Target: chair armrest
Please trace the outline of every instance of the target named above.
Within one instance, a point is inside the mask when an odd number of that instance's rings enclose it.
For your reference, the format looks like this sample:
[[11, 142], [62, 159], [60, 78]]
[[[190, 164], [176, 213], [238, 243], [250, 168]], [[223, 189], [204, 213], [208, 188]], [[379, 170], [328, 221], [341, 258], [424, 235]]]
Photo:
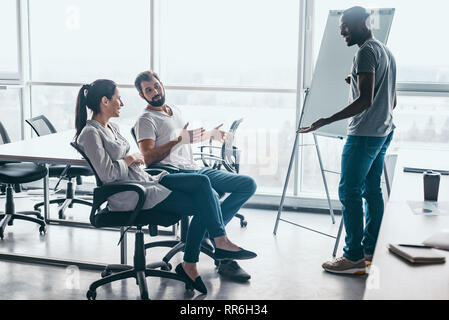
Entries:
[[204, 148], [216, 149], [220, 149], [223, 147], [221, 146], [216, 146], [206, 145], [202, 145], [197, 147], [201, 149], [200, 150], [202, 153]]
[[148, 166], [147, 165], [146, 170], [154, 170], [152, 169], [159, 170], [164, 170], [170, 173], [175, 173], [180, 171], [180, 169], [176, 167], [169, 165], [156, 164], [152, 164]]
[[136, 218], [138, 214], [141, 210], [146, 199], [147, 194], [146, 189], [142, 186], [136, 183], [132, 182], [122, 182], [118, 183], [113, 183], [105, 184], [94, 189], [93, 202], [90, 218], [92, 223], [95, 214], [102, 204], [106, 202], [110, 196], [121, 192], [128, 191], [133, 191], [137, 193], [139, 198], [135, 208], [130, 216], [128, 221], [128, 225], [132, 225]]
[[216, 156], [206, 153], [201, 153], [195, 152], [191, 154], [194, 156], [201, 156], [201, 158], [198, 158], [194, 160], [204, 159], [220, 161], [220, 162], [224, 160], [220, 157]]
[[167, 170], [156, 168], [145, 168], [144, 171], [149, 174], [152, 175], [156, 175], [161, 173]]

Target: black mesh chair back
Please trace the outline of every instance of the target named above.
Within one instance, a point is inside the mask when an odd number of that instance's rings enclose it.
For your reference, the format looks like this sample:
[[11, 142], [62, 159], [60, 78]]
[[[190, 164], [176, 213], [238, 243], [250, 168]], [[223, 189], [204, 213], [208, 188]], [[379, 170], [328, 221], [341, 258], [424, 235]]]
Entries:
[[11, 141], [5, 128], [1, 122], [0, 123], [0, 144], [6, 144], [11, 142]]
[[131, 134], [134, 139], [134, 140], [138, 146], [137, 136], [136, 138], [135, 128], [133, 126], [130, 131], [131, 131]]
[[70, 145], [81, 154], [81, 155], [87, 162], [90, 168], [94, 174], [96, 181], [97, 186], [102, 186], [103, 184], [103, 183], [99, 177], [99, 176], [95, 170], [94, 166], [92, 164], [89, 159], [86, 155], [81, 147], [75, 142], [71, 142]]
[[[11, 142], [11, 141], [7, 132], [5, 128], [1, 122], [0, 123], [0, 145], [2, 144], [6, 144]], [[0, 165], [2, 165], [9, 162], [4, 162], [0, 161]]]
[[242, 118], [233, 122], [230, 128], [229, 132], [231, 135], [224, 143], [222, 147], [221, 154], [223, 161], [223, 165], [229, 172], [239, 173], [239, 156], [238, 152], [237, 147], [234, 146], [235, 138], [235, 134], [237, 129], [244, 119]]
[[32, 128], [37, 135], [40, 136], [56, 133], [57, 132], [53, 125], [51, 123], [44, 115], [41, 115], [27, 120], [25, 120]]

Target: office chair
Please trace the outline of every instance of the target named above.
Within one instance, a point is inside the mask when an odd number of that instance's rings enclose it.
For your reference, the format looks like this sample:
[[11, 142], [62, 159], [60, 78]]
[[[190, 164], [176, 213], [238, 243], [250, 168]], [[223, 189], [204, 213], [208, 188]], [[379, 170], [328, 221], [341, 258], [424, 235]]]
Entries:
[[[185, 282], [181, 277], [174, 273], [165, 270], [168, 268], [165, 262], [159, 262], [146, 265], [146, 247], [144, 243], [144, 235], [142, 227], [148, 224], [151, 236], [157, 236], [157, 225], [168, 227], [178, 223], [181, 217], [163, 212], [159, 212], [152, 209], [142, 210], [146, 197], [146, 189], [138, 184], [130, 182], [124, 182], [103, 184], [90, 161], [78, 144], [71, 142], [72, 147], [76, 149], [88, 163], [94, 174], [96, 179], [97, 186], [94, 190], [93, 203], [90, 215], [90, 223], [97, 228], [110, 227], [136, 227], [134, 254], [134, 262], [133, 266], [123, 265], [109, 265], [106, 269], [113, 270], [122, 270], [117, 273], [108, 272], [108, 274], [102, 273], [102, 278], [92, 283], [86, 295], [89, 300], [96, 300], [96, 289], [105, 284], [124, 279], [131, 278], [136, 278], [136, 282], [139, 287], [141, 299], [145, 300], [149, 299], [146, 277], [150, 276], [155, 277], [167, 278]], [[117, 211], [110, 211], [107, 206], [102, 209], [101, 207], [107, 200], [110, 196], [125, 191], [133, 191], [138, 194], [139, 199], [134, 210], [121, 212]], [[121, 235], [123, 237], [127, 230]], [[156, 268], [161, 268], [161, 270], [156, 270]]]
[[[4, 239], [4, 231], [7, 225], [12, 226], [14, 220], [24, 220], [40, 224], [39, 231], [42, 235], [46, 231], [44, 218], [41, 215], [39, 211], [27, 211], [15, 212], [13, 192], [13, 188], [19, 184], [32, 182], [44, 178], [47, 174], [47, 170], [45, 166], [41, 166], [33, 163], [2, 162], [0, 165], [0, 184], [4, 184], [6, 187], [6, 201], [4, 213], [0, 214], [0, 239]], [[0, 121], [0, 144], [6, 144], [11, 142], [6, 130]], [[29, 215], [35, 215], [37, 218], [29, 217]]]
[[[77, 185], [82, 184], [81, 176], [89, 176], [93, 175], [92, 171], [87, 167], [72, 165], [49, 165], [49, 177], [57, 177], [59, 179], [54, 189], [56, 190], [62, 179], [68, 180], [65, 198], [59, 198], [50, 200], [50, 204], [58, 204], [58, 215], [59, 219], [65, 219], [64, 211], [65, 211], [67, 207], [72, 208], [74, 203], [92, 206], [92, 203], [78, 198], [75, 196], [75, 192], [72, 180], [76, 177]], [[32, 128], [37, 135], [40, 136], [56, 133], [56, 130], [49, 120], [43, 115], [41, 115], [30, 119], [25, 120]], [[34, 210], [40, 210], [39, 208], [45, 203], [40, 202], [34, 205]]]

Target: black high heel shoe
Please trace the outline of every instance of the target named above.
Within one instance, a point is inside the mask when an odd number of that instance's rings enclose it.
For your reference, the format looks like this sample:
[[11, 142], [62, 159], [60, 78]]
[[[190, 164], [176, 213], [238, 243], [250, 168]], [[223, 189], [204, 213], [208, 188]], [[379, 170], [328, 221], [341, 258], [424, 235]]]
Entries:
[[194, 281], [187, 275], [182, 266], [182, 262], [176, 266], [175, 270], [176, 274], [177, 274], [186, 280], [186, 289], [191, 289], [193, 288], [197, 290], [203, 294], [207, 294], [207, 289], [199, 275]]
[[214, 254], [214, 258], [217, 260], [231, 259], [234, 260], [242, 260], [251, 259], [257, 257], [257, 254], [253, 252], [240, 248], [240, 250], [238, 251], [232, 251], [216, 248]]

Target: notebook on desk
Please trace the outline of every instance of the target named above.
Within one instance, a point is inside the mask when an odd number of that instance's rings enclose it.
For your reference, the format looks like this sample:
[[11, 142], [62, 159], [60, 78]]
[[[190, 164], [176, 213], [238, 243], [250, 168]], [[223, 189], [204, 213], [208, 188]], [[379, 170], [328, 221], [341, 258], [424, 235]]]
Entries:
[[427, 171], [431, 171], [440, 173], [442, 175], [449, 175], [449, 171], [448, 170], [430, 169], [420, 168], [408, 167], [404, 167], [404, 172], [421, 173], [423, 173]]
[[401, 257], [414, 264], [424, 264], [441, 263], [445, 263], [445, 257], [439, 254], [430, 248], [423, 248], [407, 247], [401, 246], [397, 244], [389, 244], [388, 247], [389, 251]]

